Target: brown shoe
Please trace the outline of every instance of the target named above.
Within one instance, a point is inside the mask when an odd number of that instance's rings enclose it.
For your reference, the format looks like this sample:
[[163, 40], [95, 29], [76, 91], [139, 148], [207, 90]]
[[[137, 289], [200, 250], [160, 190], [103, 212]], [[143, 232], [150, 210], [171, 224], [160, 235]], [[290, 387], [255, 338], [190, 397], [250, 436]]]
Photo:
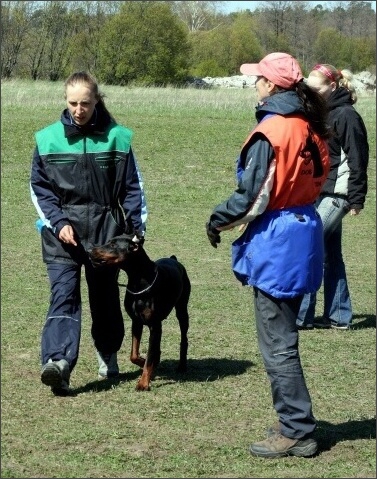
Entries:
[[275, 434], [262, 441], [252, 444], [249, 449], [251, 454], [255, 456], [271, 458], [287, 456], [292, 455], [302, 457], [308, 457], [313, 456], [316, 452], [318, 447], [317, 443], [314, 439], [310, 438], [302, 440], [288, 438], [280, 434]]

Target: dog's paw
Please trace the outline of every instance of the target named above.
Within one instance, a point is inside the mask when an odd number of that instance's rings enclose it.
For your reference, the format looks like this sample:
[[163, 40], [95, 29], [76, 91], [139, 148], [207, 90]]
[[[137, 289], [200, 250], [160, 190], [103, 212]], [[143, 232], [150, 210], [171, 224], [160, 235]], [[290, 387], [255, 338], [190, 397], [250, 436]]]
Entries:
[[150, 391], [150, 389], [151, 389], [149, 384], [146, 384], [140, 380], [139, 380], [136, 386], [136, 391]]

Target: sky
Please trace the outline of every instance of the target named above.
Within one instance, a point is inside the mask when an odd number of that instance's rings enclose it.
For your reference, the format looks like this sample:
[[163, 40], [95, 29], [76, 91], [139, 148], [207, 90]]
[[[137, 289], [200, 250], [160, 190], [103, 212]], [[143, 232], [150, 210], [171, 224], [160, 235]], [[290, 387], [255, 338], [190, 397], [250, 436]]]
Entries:
[[[264, 2], [260, 1], [247, 1], [230, 1], [224, 2], [224, 6], [223, 9], [224, 13], [229, 13], [238, 11], [248, 9], [252, 10], [259, 6], [263, 6]], [[329, 2], [325, 0], [321, 1], [309, 1], [313, 8], [317, 5], [321, 4], [323, 5]], [[372, 2], [372, 7], [375, 12], [376, 10], [376, 2]]]

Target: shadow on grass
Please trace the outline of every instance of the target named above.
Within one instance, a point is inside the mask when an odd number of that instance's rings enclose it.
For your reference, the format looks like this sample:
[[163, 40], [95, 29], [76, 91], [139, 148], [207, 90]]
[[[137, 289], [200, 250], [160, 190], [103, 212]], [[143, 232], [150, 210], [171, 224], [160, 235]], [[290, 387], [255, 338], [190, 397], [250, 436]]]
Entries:
[[[156, 376], [161, 380], [165, 380], [165, 384], [173, 383], [178, 381], [193, 382], [211, 382], [227, 376], [234, 376], [245, 373], [247, 369], [254, 365], [251, 361], [221, 358], [207, 358], [203, 359], [188, 359], [188, 369], [186, 373], [178, 373], [176, 369], [178, 365], [178, 361], [170, 360], [162, 360], [156, 371]], [[109, 390], [124, 382], [135, 381], [140, 377], [142, 369], [139, 369], [131, 372], [121, 373], [118, 377], [110, 379], [93, 381], [83, 386], [76, 388], [72, 388], [69, 395], [74, 396], [85, 393], [92, 392], [101, 392]]]
[[376, 418], [371, 419], [353, 420], [338, 424], [333, 424], [326, 421], [318, 421], [318, 426], [316, 432], [316, 437], [321, 451], [330, 450], [335, 444], [344, 441], [363, 439], [376, 439]]
[[69, 396], [78, 396], [76, 395], [92, 392], [102, 392], [110, 390], [124, 382], [135, 381], [141, 374], [141, 370], [137, 370], [131, 372], [121, 373], [115, 378], [108, 379], [104, 380], [98, 380], [92, 381], [83, 386], [76, 388], [71, 388], [70, 391]]
[[169, 368], [169, 378], [172, 374], [170, 373], [174, 370], [174, 376], [182, 380], [192, 382], [211, 382], [227, 376], [236, 376], [245, 373], [247, 369], [253, 366], [252, 361], [222, 358], [207, 358], [203, 359], [188, 359], [187, 373], [175, 373], [175, 369], [178, 365], [178, 362], [170, 360], [162, 361], [158, 369], [157, 373], [159, 377], [164, 378], [168, 376], [164, 374]]
[[[374, 315], [354, 315], [353, 318], [353, 322], [351, 328], [351, 329], [355, 330], [357, 329], [372, 328], [376, 329], [376, 316]], [[361, 319], [362, 317], [363, 321], [361, 321], [355, 322], [355, 320]]]

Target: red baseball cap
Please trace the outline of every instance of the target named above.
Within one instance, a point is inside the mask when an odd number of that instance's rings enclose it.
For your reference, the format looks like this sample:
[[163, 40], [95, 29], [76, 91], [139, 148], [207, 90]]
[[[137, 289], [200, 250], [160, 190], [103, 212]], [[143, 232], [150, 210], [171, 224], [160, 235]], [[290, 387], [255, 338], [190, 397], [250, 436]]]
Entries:
[[259, 63], [249, 64], [248, 63], [241, 65], [240, 70], [242, 74], [256, 76], [263, 76], [278, 86], [288, 89], [303, 79], [303, 76], [299, 64], [295, 58], [286, 53], [274, 52], [264, 57]]

